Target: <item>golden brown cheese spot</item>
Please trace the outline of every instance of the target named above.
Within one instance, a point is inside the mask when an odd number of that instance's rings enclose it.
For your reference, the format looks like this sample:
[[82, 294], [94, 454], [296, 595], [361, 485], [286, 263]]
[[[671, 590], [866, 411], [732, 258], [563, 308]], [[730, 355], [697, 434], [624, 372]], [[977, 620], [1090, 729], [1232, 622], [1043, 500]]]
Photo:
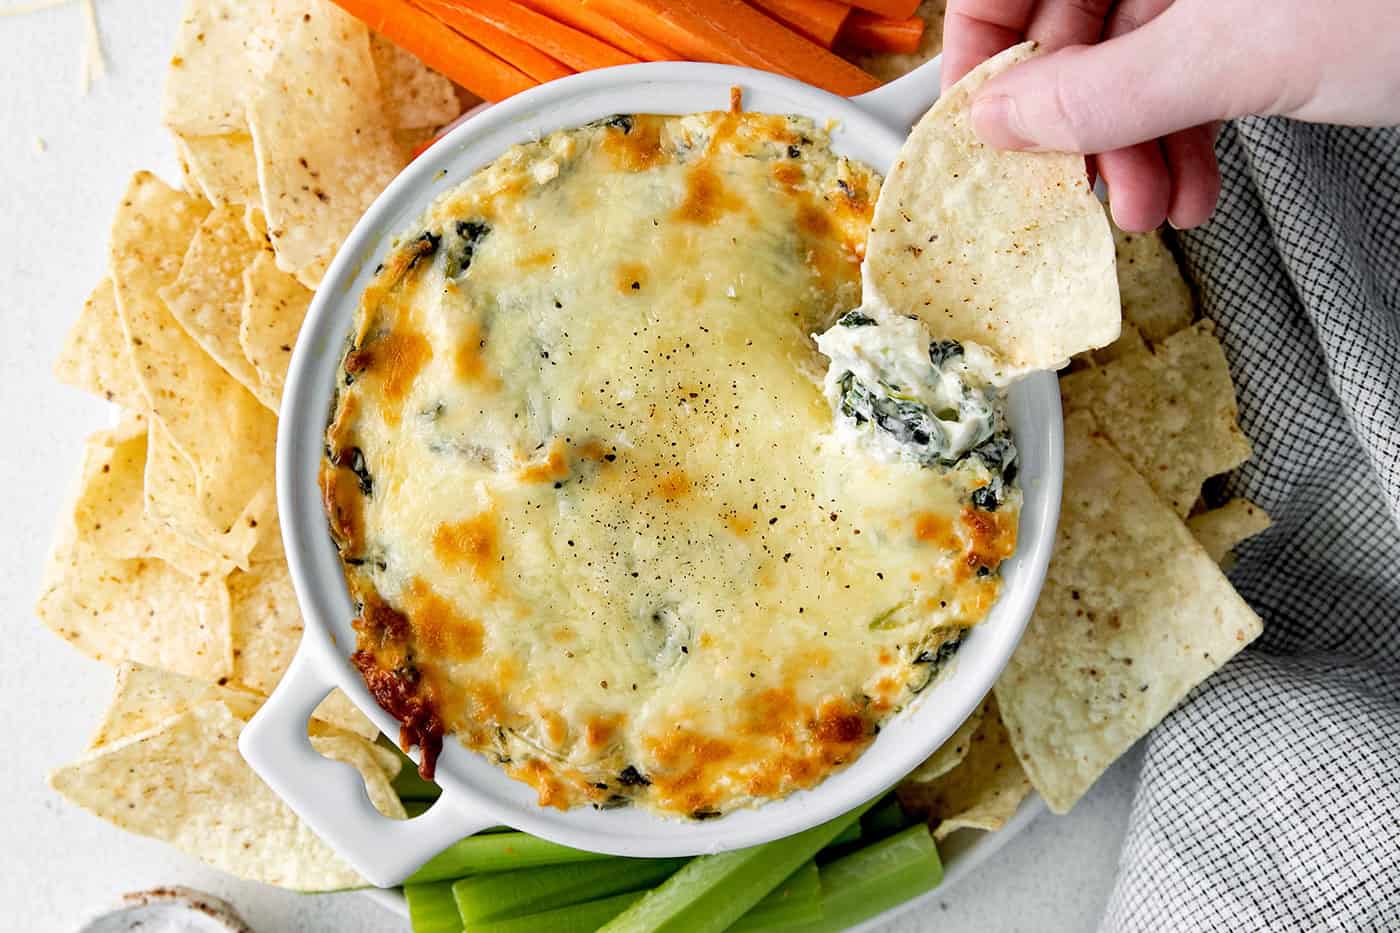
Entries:
[[433, 548], [438, 560], [447, 566], [471, 567], [479, 578], [484, 578], [493, 572], [498, 558], [497, 530], [495, 517], [490, 510], [456, 523], [445, 523], [438, 526], [433, 533]]
[[914, 538], [921, 543], [950, 551], [960, 551], [961, 547], [950, 520], [945, 516], [934, 513], [918, 513], [914, 519]]
[[556, 439], [551, 444], [544, 459], [531, 462], [516, 472], [519, 480], [524, 483], [547, 483], [560, 482], [568, 478], [570, 469], [565, 446], [562, 440]]
[[458, 613], [452, 604], [437, 594], [420, 578], [414, 578], [408, 589], [407, 615], [418, 644], [433, 654], [454, 661], [468, 661], [480, 656], [483, 645], [483, 630], [480, 621]]
[[795, 193], [800, 185], [805, 181], [805, 175], [800, 165], [792, 162], [779, 162], [774, 165], [772, 172], [774, 180], [789, 193]]
[[621, 714], [592, 716], [585, 725], [585, 740], [591, 748], [601, 748], [612, 742], [617, 735], [619, 729], [627, 718]]
[[359, 487], [359, 480], [351, 471], [323, 461], [319, 470], [319, 480], [323, 498], [323, 506], [330, 522], [331, 530], [342, 552], [348, 556], [358, 556], [363, 552], [364, 506], [364, 497]]
[[815, 239], [825, 239], [831, 232], [832, 224], [827, 212], [821, 208], [809, 203], [799, 205], [797, 213], [797, 225], [805, 234]]
[[549, 765], [538, 759], [532, 759], [521, 765], [511, 765], [506, 770], [509, 775], [534, 787], [537, 792], [539, 805], [561, 809], [566, 809], [574, 802], [566, 784], [555, 776]]
[[614, 287], [621, 293], [631, 295], [636, 294], [646, 287], [647, 269], [639, 263], [631, 262], [624, 262], [617, 267], [614, 277]]
[[458, 378], [467, 383], [474, 383], [489, 387], [496, 385], [497, 381], [493, 375], [489, 373], [484, 352], [486, 344], [479, 325], [474, 321], [465, 326], [453, 358], [454, 370]]
[[822, 745], [831, 747], [852, 746], [861, 741], [866, 735], [867, 730], [864, 718], [850, 700], [832, 699], [825, 702], [819, 710], [813, 734]]
[[665, 501], [674, 501], [688, 495], [693, 489], [692, 483], [688, 475], [682, 470], [677, 470], [666, 474], [656, 483], [656, 494]]
[[543, 268], [553, 265], [556, 259], [556, 252], [552, 250], [539, 250], [520, 258], [517, 263], [517, 268], [523, 271]]
[[965, 560], [966, 566], [975, 572], [981, 566], [993, 571], [1015, 551], [1017, 525], [1015, 517], [1001, 512], [987, 512], [966, 506], [961, 513], [959, 521], [970, 542]]
[[709, 165], [703, 163], [691, 169], [685, 180], [685, 197], [675, 214], [678, 220], [704, 225], [713, 225], [727, 214], [740, 208], [738, 200], [726, 190], [719, 176]]
[[608, 127], [602, 143], [602, 150], [614, 167], [630, 172], [641, 172], [652, 168], [662, 163], [665, 154], [660, 137], [662, 123], [654, 118], [641, 116], [633, 118], [632, 132], [625, 132], [619, 127]]
[[753, 528], [755, 524], [753, 520], [744, 516], [735, 513], [731, 513], [725, 517], [725, 523], [737, 536], [742, 537], [747, 536]]

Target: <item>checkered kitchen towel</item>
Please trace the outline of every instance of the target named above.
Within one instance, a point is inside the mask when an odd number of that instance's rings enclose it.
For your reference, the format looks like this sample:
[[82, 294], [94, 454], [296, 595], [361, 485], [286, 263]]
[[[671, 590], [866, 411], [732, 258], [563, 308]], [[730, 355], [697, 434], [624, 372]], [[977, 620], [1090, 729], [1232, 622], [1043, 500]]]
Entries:
[[1254, 445], [1254, 457], [1215, 494], [1246, 496], [1267, 508], [1277, 525], [1243, 546], [1231, 580], [1266, 621], [1263, 635], [1152, 732], [1104, 931], [1400, 931], [1400, 129], [1356, 129], [1251, 117], [1226, 127], [1218, 144], [1225, 191], [1209, 225], [1181, 236], [1186, 263], [1225, 346], [1239, 395], [1242, 426]]

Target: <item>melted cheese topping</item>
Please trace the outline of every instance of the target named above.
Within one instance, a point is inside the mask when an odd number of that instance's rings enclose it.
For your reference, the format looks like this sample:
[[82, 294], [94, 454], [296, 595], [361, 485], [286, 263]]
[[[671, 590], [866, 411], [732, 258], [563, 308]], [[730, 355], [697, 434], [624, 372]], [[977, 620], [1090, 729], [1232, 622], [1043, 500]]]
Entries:
[[329, 519], [361, 611], [358, 663], [379, 700], [404, 721], [407, 742], [445, 729], [536, 787], [546, 806], [637, 804], [699, 818], [810, 786], [857, 756], [883, 720], [910, 700], [997, 598], [997, 565], [1014, 549], [1017, 499], [1009, 495], [989, 512], [971, 506], [973, 492], [996, 479], [976, 457], [949, 468], [865, 456], [840, 440], [822, 385], [827, 363], [810, 337], [860, 301], [860, 259], [879, 180], [869, 169], [837, 157], [810, 121], [758, 114], [718, 113], [682, 117], [622, 116], [515, 148], [437, 202], [386, 263], [365, 295], [345, 359], [322, 478]]

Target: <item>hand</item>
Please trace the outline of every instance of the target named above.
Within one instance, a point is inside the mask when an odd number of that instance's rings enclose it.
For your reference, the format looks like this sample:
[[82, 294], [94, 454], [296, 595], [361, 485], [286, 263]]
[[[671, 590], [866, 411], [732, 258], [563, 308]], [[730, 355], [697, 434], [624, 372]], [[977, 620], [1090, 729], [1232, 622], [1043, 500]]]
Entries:
[[1400, 124], [1400, 1], [1377, 0], [948, 0], [942, 80], [945, 88], [988, 57], [1026, 38], [1038, 40], [1048, 53], [1016, 67], [985, 85], [973, 103], [973, 128], [984, 141], [999, 148], [1071, 151], [1096, 155], [1097, 171], [1109, 188], [1115, 222], [1130, 232], [1153, 229], [1166, 219], [1179, 229], [1199, 225], [1209, 218], [1220, 192], [1220, 179], [1213, 146], [1219, 121], [1249, 114], [1275, 114], [1308, 121], [1366, 125]]

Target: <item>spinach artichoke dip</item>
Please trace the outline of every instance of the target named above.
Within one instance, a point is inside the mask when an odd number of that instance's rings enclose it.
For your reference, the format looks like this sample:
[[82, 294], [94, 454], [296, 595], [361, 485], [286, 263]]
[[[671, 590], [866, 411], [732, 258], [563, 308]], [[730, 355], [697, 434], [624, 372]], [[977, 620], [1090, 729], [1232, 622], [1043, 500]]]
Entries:
[[822, 130], [803, 118], [733, 112], [612, 118], [516, 147], [445, 195], [397, 243], [364, 295], [340, 371], [321, 475], [325, 507], [358, 611], [355, 663], [376, 699], [402, 723], [401, 742], [421, 745], [426, 775], [447, 733], [536, 788], [542, 806], [639, 806], [697, 820], [808, 788], [854, 760], [886, 721], [926, 687], [997, 598], [1000, 563], [1014, 551], [1020, 495], [992, 357], [973, 345], [935, 339], [923, 325], [862, 298], [861, 257], [881, 179], [868, 168], [834, 155]]

